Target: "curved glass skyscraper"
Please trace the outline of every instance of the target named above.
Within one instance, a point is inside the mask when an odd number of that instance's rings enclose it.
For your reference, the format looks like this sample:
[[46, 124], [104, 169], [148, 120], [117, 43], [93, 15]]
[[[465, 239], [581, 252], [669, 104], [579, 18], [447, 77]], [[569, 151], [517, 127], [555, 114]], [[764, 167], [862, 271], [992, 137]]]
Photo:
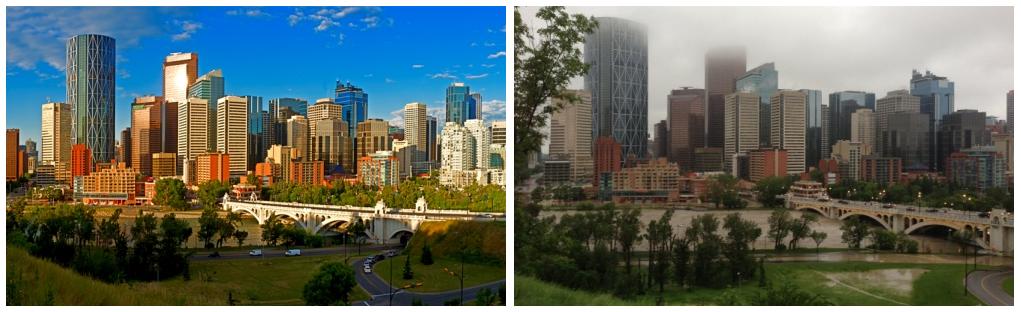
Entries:
[[67, 103], [71, 106], [71, 144], [84, 144], [92, 151], [92, 159], [98, 163], [108, 162], [115, 158], [115, 87], [116, 69], [115, 38], [94, 34], [84, 34], [72, 37], [67, 41], [66, 92]]
[[621, 147], [623, 161], [632, 155], [640, 159], [646, 158], [648, 139], [648, 42], [646, 26], [637, 22], [613, 17], [597, 17], [599, 27], [586, 37], [584, 52], [585, 62], [591, 65], [585, 79], [585, 89], [592, 94], [593, 139], [610, 135]]

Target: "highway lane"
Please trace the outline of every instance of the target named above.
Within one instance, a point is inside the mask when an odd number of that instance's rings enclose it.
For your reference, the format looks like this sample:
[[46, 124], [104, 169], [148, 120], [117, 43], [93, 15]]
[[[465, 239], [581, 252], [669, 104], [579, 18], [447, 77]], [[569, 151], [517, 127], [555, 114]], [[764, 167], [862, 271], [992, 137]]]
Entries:
[[[228, 260], [264, 258], [273, 258], [284, 257], [285, 249], [276, 247], [270, 248], [252, 247], [252, 249], [263, 249], [263, 256], [259, 257], [248, 255], [249, 250], [238, 250], [224, 251], [220, 252], [220, 257], [212, 258], [208, 257], [213, 251], [204, 251], [193, 254], [189, 259], [192, 261], [205, 261]], [[355, 254], [360, 250], [356, 247], [328, 247], [324, 248], [317, 248], [311, 249], [301, 248], [301, 256], [315, 256], [332, 255]], [[388, 247], [384, 246], [368, 245], [364, 245], [360, 248], [362, 252], [371, 251], [378, 251], [387, 249]]]
[[[352, 304], [354, 305], [385, 306], [391, 304], [390, 296], [391, 290], [390, 286], [381, 278], [374, 273], [364, 273], [364, 259], [357, 259], [351, 263], [356, 270], [356, 281], [373, 299]], [[449, 300], [461, 298], [461, 290], [459, 289], [444, 292], [426, 293], [413, 292], [400, 289], [395, 289], [393, 296], [392, 305], [403, 306], [411, 305], [413, 300], [417, 298], [421, 301], [423, 305], [436, 306], [442, 305]], [[501, 280], [464, 288], [464, 302], [468, 302], [474, 300], [481, 289], [488, 288], [495, 293], [499, 291], [501, 287], [505, 287], [505, 280]]]
[[1005, 292], [1001, 286], [1006, 278], [1013, 276], [1013, 270], [1001, 270], [997, 271], [989, 270], [972, 271], [967, 277], [968, 287], [968, 291], [974, 295], [987, 305], [998, 306], [1013, 306], [1014, 304], [1012, 295]]

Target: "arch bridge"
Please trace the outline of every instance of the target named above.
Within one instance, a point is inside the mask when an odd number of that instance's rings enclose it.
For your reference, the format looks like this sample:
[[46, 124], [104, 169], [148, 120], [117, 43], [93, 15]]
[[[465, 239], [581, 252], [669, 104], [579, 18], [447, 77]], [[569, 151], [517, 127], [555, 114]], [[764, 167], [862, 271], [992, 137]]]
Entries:
[[997, 209], [986, 215], [980, 213], [942, 208], [932, 208], [903, 205], [892, 205], [879, 203], [842, 200], [833, 200], [825, 198], [800, 196], [789, 193], [784, 195], [787, 209], [812, 211], [830, 219], [844, 220], [853, 216], [857, 216], [870, 220], [888, 230], [910, 234], [915, 234], [931, 228], [945, 228], [957, 231], [972, 232], [975, 245], [993, 253], [1013, 255], [1013, 215], [1003, 210]]
[[320, 205], [256, 200], [254, 197], [247, 200], [238, 200], [225, 195], [222, 201], [222, 210], [241, 213], [252, 216], [261, 225], [268, 221], [272, 216], [287, 219], [311, 233], [318, 234], [328, 229], [349, 224], [362, 220], [366, 226], [366, 230], [363, 234], [371, 241], [379, 243], [392, 243], [403, 236], [413, 234], [422, 223], [433, 221], [489, 221], [504, 220], [505, 213], [481, 213], [464, 210], [430, 210], [424, 198], [419, 198], [414, 208], [405, 209], [388, 207], [380, 200], [374, 207], [361, 207], [345, 205]]

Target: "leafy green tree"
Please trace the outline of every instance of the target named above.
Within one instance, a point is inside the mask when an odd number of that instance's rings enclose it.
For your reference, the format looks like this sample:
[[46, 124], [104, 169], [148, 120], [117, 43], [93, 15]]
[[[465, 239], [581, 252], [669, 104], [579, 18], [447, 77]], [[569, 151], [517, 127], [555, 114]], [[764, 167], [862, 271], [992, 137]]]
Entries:
[[755, 273], [755, 260], [751, 254], [750, 247], [757, 238], [761, 236], [762, 232], [761, 228], [752, 221], [742, 219], [738, 213], [733, 213], [727, 215], [724, 219], [723, 228], [728, 231], [727, 238], [723, 245], [723, 254], [730, 272], [730, 278], [731, 282], [740, 284], [743, 280], [753, 278]]
[[230, 184], [221, 181], [213, 180], [200, 185], [197, 194], [200, 203], [205, 209], [215, 208], [218, 202], [230, 189]]
[[[563, 99], [568, 103], [576, 103], [580, 100], [576, 95], [565, 91], [572, 78], [585, 74], [589, 67], [582, 58], [582, 54], [578, 47], [584, 41], [585, 35], [592, 32], [597, 26], [595, 19], [581, 14], [568, 15], [564, 7], [542, 7], [535, 15], [536, 19], [543, 21], [544, 26], [533, 30], [523, 20], [519, 11], [515, 8], [514, 48], [515, 148], [515, 168], [525, 169], [530, 155], [539, 152], [544, 136], [542, 130], [547, 124], [548, 116], [562, 108], [559, 101], [548, 101], [553, 98]], [[527, 178], [527, 174], [516, 174], [515, 179], [519, 181]]]
[[215, 208], [205, 208], [200, 216], [198, 221], [200, 228], [197, 234], [198, 239], [203, 242], [204, 248], [210, 248], [215, 247], [213, 240], [216, 235], [220, 233], [221, 221]]
[[158, 179], [155, 184], [155, 188], [156, 194], [152, 200], [154, 204], [168, 206], [176, 210], [186, 210], [189, 206], [186, 200], [186, 191], [184, 183], [180, 180], [176, 179]]
[[848, 247], [854, 249], [860, 249], [862, 243], [868, 236], [870, 232], [868, 225], [857, 216], [851, 216], [845, 220], [841, 226], [842, 234], [841, 238], [844, 243], [848, 244]]
[[809, 238], [812, 232], [811, 225], [818, 220], [818, 216], [814, 214], [805, 213], [799, 218], [792, 221], [790, 228], [791, 239], [788, 245], [789, 248], [793, 250], [799, 248], [801, 239]]
[[713, 203], [717, 209], [722, 205], [726, 208], [734, 209], [744, 208], [745, 204], [740, 198], [737, 191], [738, 179], [732, 175], [728, 174], [713, 176], [707, 182], [706, 200]]
[[772, 176], [761, 180], [756, 184], [755, 189], [757, 196], [757, 200], [766, 207], [778, 207], [783, 205], [783, 200], [776, 197], [785, 194], [786, 194], [792, 182], [790, 178], [778, 176]]
[[279, 216], [274, 214], [269, 217], [260, 227], [262, 230], [262, 240], [271, 246], [276, 246], [280, 239], [284, 231], [284, 224], [280, 221]]
[[350, 293], [356, 285], [354, 273], [353, 269], [349, 265], [339, 262], [331, 262], [322, 265], [310, 281], [305, 284], [302, 295], [307, 305], [344, 305], [348, 304]]
[[685, 239], [675, 239], [673, 242], [673, 254], [674, 282], [683, 288], [686, 284], [689, 272], [689, 265], [691, 254], [688, 241]]
[[233, 236], [236, 240], [239, 247], [245, 245], [243, 244], [249, 233], [246, 231], [237, 230], [239, 231], [235, 231]]
[[641, 241], [641, 232], [640, 211], [636, 209], [626, 209], [617, 216], [616, 224], [617, 228], [617, 240], [624, 256], [626, 266], [626, 273], [631, 274], [631, 263], [634, 245]]
[[774, 250], [781, 251], [787, 247], [784, 244], [786, 238], [790, 233], [794, 220], [787, 209], [782, 208], [778, 208], [773, 210], [773, 211], [768, 219], [769, 228], [768, 235], [769, 239], [774, 240]]
[[824, 242], [828, 235], [828, 234], [824, 232], [814, 231], [810, 234], [810, 236], [815, 243], [816, 245], [816, 249], [818, 255], [819, 252], [819, 248], [822, 242]]
[[870, 235], [872, 243], [871, 247], [878, 250], [891, 251], [897, 249], [897, 234], [891, 231], [877, 228], [871, 231]]

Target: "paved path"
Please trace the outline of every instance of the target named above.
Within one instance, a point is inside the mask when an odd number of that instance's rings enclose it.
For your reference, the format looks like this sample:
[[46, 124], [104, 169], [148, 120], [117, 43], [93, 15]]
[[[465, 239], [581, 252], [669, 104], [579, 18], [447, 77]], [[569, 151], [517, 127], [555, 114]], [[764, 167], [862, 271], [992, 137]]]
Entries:
[[997, 306], [1014, 306], [1012, 294], [1009, 294], [1002, 288], [1003, 282], [1006, 278], [1013, 276], [1013, 269], [1009, 270], [1001, 270], [997, 271], [989, 270], [972, 271], [967, 277], [968, 291], [974, 295], [983, 302], [988, 305]]
[[[365, 273], [363, 269], [363, 263], [364, 259], [358, 259], [353, 262], [353, 266], [356, 271], [356, 282], [371, 296], [371, 300], [353, 303], [353, 305], [383, 306], [391, 305], [390, 296], [391, 288], [384, 280], [375, 274], [371, 273]], [[449, 300], [462, 298], [460, 289], [445, 292], [425, 293], [414, 292], [398, 289], [393, 293], [392, 305], [407, 306], [412, 304], [413, 299], [420, 299], [423, 305], [434, 306], [440, 306]], [[505, 287], [505, 279], [484, 284], [464, 288], [464, 302], [468, 302], [474, 300], [479, 290], [484, 288], [488, 288], [494, 293], [498, 292], [501, 287]]]

